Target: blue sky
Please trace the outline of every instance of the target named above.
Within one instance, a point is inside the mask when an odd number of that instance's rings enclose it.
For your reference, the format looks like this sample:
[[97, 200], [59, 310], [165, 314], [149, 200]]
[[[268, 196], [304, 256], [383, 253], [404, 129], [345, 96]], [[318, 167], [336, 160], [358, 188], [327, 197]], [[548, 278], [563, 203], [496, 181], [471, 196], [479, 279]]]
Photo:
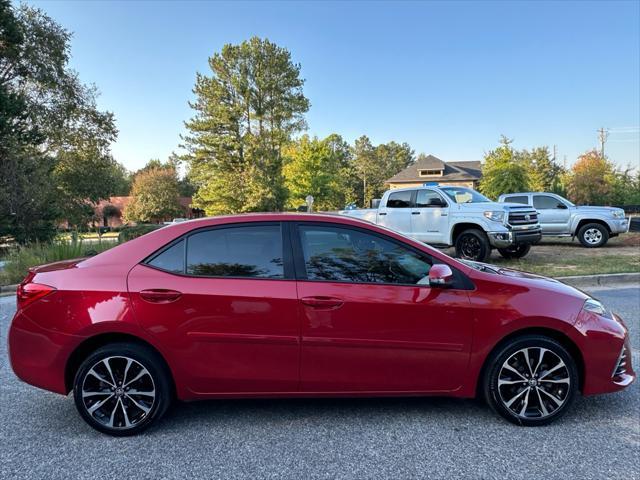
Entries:
[[566, 156], [569, 166], [580, 153], [597, 145], [597, 128], [610, 127], [607, 154], [620, 165], [639, 165], [640, 151], [640, 2], [505, 2], [233, 2], [32, 2], [74, 33], [72, 44], [72, 64], [85, 82], [95, 83], [101, 92], [100, 106], [115, 113], [120, 134], [112, 153], [129, 169], [141, 168], [149, 158], [165, 158], [179, 145], [184, 121], [192, 115], [188, 106], [196, 72], [208, 73], [207, 58], [227, 43], [238, 43], [254, 35], [266, 37], [291, 51], [294, 61], [300, 63], [311, 108], [307, 116], [309, 134], [323, 136], [336, 132], [350, 141], [365, 133], [375, 142], [406, 141], [418, 152], [430, 153], [446, 160], [476, 160], [496, 145], [502, 133], [514, 139], [517, 148], [557, 144], [559, 162]]

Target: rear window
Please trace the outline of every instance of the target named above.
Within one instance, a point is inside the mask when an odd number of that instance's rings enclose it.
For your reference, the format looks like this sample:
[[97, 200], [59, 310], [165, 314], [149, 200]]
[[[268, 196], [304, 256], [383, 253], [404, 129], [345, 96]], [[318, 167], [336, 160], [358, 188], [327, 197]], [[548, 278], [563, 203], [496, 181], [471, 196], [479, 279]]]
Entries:
[[198, 276], [230, 277], [271, 278], [284, 278], [282, 235], [280, 225], [259, 225], [216, 229], [199, 232], [188, 237], [186, 270], [187, 274]]
[[509, 197], [505, 197], [505, 202], [512, 203], [518, 203], [527, 205], [528, 203], [528, 197], [526, 196], [507, 196]]
[[409, 208], [411, 205], [411, 201], [412, 191], [400, 191], [398, 192], [394, 192], [389, 195], [387, 202], [387, 208]]

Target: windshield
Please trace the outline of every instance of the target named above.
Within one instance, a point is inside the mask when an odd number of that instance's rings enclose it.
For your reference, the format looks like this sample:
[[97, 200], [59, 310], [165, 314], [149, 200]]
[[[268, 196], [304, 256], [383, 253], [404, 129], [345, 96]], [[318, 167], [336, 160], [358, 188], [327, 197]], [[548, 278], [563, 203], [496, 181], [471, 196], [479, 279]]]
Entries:
[[479, 203], [490, 202], [492, 201], [482, 195], [476, 191], [468, 188], [462, 187], [442, 187], [441, 190], [445, 192], [452, 200], [459, 204], [464, 203]]

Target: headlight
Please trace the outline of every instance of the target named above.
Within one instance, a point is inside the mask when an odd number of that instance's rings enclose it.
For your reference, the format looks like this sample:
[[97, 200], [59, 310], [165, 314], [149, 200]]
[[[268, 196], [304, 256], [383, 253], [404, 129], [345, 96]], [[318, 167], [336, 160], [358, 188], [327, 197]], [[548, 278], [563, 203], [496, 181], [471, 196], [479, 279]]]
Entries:
[[620, 210], [616, 210], [612, 212], [613, 217], [619, 219], [621, 219], [625, 217], [624, 211]]
[[590, 312], [600, 315], [604, 316], [608, 316], [608, 313], [604, 305], [600, 302], [592, 298], [588, 298], [583, 305], [583, 309]]
[[503, 211], [484, 211], [484, 216], [489, 219], [496, 222], [502, 222], [504, 219], [505, 212]]

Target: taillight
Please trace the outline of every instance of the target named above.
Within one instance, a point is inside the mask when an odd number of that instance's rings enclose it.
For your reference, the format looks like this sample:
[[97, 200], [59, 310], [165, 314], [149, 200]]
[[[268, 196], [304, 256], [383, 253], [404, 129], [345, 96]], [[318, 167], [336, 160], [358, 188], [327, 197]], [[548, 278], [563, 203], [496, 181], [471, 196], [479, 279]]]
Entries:
[[17, 289], [17, 304], [18, 308], [24, 308], [30, 304], [48, 295], [57, 289], [48, 285], [35, 283], [21, 283]]

